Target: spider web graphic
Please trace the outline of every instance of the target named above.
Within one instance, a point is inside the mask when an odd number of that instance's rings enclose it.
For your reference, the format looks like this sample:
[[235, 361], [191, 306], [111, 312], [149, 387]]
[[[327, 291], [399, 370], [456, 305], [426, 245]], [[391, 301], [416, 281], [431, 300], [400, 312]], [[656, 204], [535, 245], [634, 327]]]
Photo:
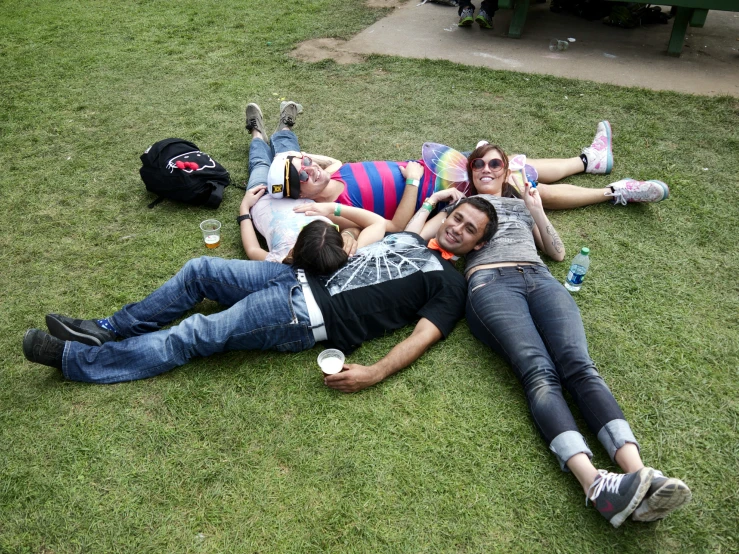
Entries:
[[324, 285], [331, 296], [343, 292], [402, 278], [417, 272], [443, 271], [442, 264], [429, 250], [419, 237], [410, 234], [400, 233], [387, 236], [382, 241], [367, 246], [357, 251], [356, 255], [351, 257], [345, 266], [329, 277], [324, 279]]

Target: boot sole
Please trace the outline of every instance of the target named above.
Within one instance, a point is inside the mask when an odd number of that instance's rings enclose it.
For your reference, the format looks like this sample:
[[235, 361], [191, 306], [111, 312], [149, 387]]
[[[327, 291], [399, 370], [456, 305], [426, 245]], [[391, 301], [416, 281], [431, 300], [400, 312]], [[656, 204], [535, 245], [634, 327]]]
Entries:
[[92, 346], [100, 346], [104, 343], [95, 337], [78, 331], [76, 331], [50, 315], [46, 315], [46, 324], [50, 334], [58, 339], [78, 342]]

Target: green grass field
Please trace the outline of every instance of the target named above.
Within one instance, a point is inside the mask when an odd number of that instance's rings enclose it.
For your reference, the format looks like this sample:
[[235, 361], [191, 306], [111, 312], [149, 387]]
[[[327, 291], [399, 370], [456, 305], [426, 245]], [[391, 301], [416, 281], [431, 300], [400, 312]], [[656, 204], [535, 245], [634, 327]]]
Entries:
[[[300, 0], [288, 3], [226, 0], [115, 0], [108, 2], [25, 0], [0, 2], [0, 145], [2, 149], [0, 279], [0, 553], [131, 552], [727, 552], [739, 550], [739, 484], [739, 296], [736, 249], [739, 101], [728, 97], [706, 98], [466, 67], [444, 62], [375, 57], [353, 65], [299, 63], [287, 55], [303, 39], [349, 37], [384, 15], [356, 0]], [[577, 176], [573, 183], [597, 188], [624, 177], [663, 179], [672, 188], [669, 200], [655, 205], [598, 206], [550, 215], [572, 257], [580, 246], [590, 246], [593, 262], [578, 299], [593, 357], [640, 439], [645, 463], [685, 480], [694, 492], [694, 503], [661, 523], [611, 526], [585, 500], [574, 478], [563, 473], [533, 428], [521, 389], [505, 363], [471, 336], [465, 323], [411, 367], [363, 393], [347, 396], [324, 387], [315, 360], [321, 348], [294, 355], [243, 351], [201, 359], [155, 379], [107, 387], [65, 382], [57, 371], [25, 361], [20, 344], [26, 328], [43, 326], [46, 312], [99, 318], [148, 293], [192, 257], [206, 254], [197, 224], [214, 212], [164, 203], [154, 209], [138, 175], [139, 156], [152, 142], [170, 136], [189, 138], [227, 167], [236, 183], [246, 181], [248, 146], [243, 111], [249, 101], [259, 102], [273, 131], [281, 97], [300, 101], [306, 108], [296, 128], [304, 149], [346, 160], [418, 158], [424, 140], [468, 148], [482, 137], [536, 157], [570, 157], [590, 142], [599, 119], [610, 119], [615, 133], [615, 169], [611, 176]], [[241, 192], [231, 187], [217, 213], [225, 232], [218, 256], [244, 258], [235, 221]], [[348, 361], [371, 364], [411, 331], [406, 329], [361, 347]], [[586, 432], [598, 467], [614, 469], [595, 437]], [[555, 277], [564, 279], [568, 263], [548, 263]]]

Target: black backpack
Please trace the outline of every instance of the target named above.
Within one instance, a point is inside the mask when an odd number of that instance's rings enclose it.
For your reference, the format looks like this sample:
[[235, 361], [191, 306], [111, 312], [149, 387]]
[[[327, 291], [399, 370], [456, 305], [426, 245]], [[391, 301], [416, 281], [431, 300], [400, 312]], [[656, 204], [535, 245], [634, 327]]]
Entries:
[[229, 173], [217, 162], [208, 155], [200, 151], [194, 143], [179, 138], [170, 138], [154, 143], [141, 156], [142, 165], [140, 175], [146, 186], [147, 190], [160, 196], [147, 207], [152, 208], [166, 198], [177, 201], [195, 205], [203, 205], [210, 208], [218, 208], [222, 200], [225, 187], [230, 184]]

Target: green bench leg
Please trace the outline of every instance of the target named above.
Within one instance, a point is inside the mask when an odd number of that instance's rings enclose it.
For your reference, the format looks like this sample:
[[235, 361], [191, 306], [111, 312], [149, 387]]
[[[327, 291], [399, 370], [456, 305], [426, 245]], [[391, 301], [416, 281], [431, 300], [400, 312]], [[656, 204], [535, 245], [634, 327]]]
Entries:
[[683, 47], [686, 31], [694, 9], [685, 7], [678, 7], [677, 12], [675, 16], [671, 34], [668, 46], [668, 55], [679, 57]]
[[708, 9], [702, 9], [696, 8], [693, 13], [689, 23], [690, 27], [703, 27], [707, 18]]
[[529, 6], [529, 0], [517, 0], [515, 6], [508, 33], [508, 37], [515, 38], [520, 38], [526, 19]]

